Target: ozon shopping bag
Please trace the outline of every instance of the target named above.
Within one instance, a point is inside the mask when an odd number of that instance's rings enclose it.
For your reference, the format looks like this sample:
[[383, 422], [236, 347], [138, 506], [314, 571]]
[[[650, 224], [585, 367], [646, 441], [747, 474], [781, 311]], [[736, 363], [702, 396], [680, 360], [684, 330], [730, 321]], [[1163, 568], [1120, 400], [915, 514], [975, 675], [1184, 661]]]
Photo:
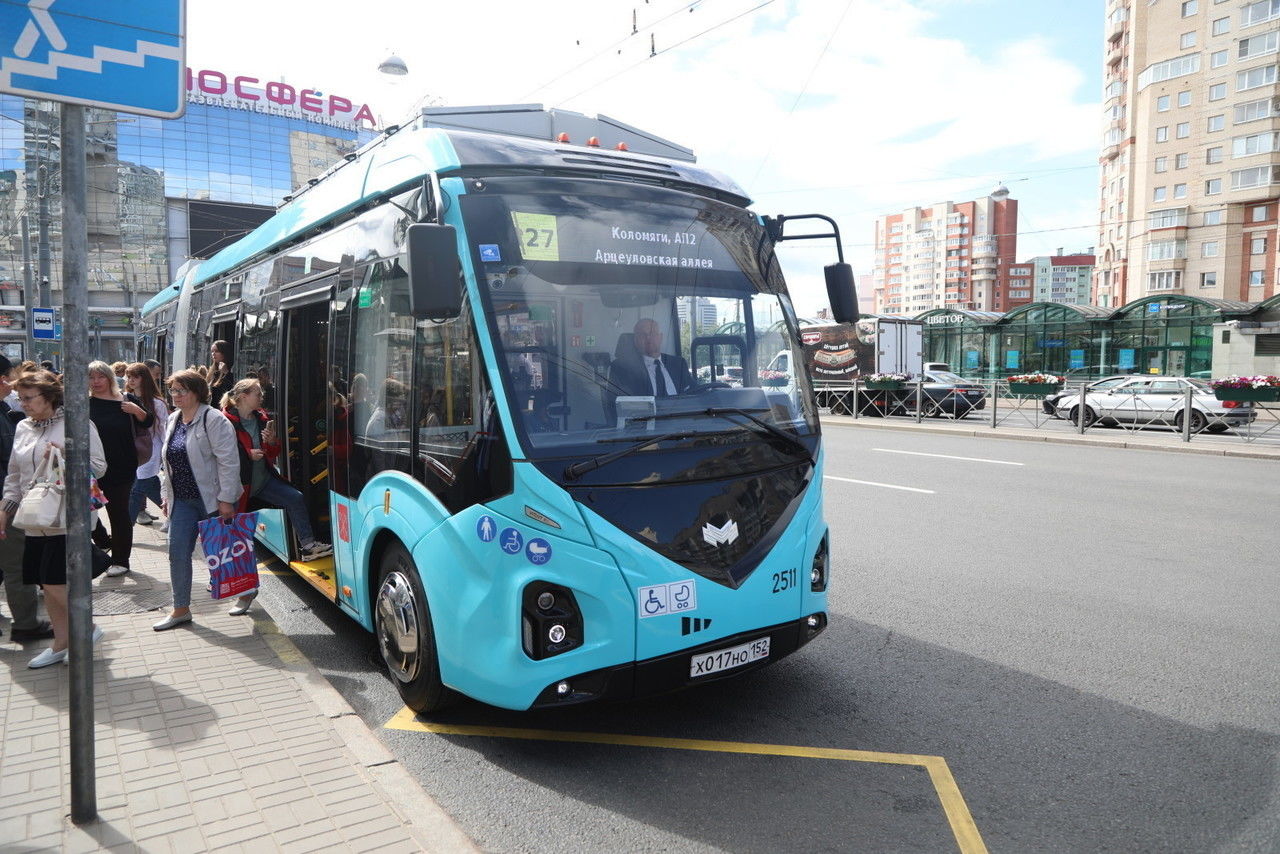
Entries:
[[239, 595], [258, 588], [257, 563], [254, 548], [254, 534], [257, 512], [236, 514], [229, 524], [216, 517], [199, 522], [199, 531], [210, 574], [210, 589], [213, 599], [219, 599]]

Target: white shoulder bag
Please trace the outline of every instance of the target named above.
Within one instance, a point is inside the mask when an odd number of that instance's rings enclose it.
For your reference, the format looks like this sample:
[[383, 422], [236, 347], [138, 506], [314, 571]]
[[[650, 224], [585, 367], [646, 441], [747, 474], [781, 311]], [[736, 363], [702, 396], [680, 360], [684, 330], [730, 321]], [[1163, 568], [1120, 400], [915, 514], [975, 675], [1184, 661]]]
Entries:
[[49, 452], [41, 461], [36, 470], [33, 482], [22, 498], [13, 520], [15, 526], [36, 535], [54, 535], [66, 533], [64, 468], [62, 452], [56, 446], [49, 446]]

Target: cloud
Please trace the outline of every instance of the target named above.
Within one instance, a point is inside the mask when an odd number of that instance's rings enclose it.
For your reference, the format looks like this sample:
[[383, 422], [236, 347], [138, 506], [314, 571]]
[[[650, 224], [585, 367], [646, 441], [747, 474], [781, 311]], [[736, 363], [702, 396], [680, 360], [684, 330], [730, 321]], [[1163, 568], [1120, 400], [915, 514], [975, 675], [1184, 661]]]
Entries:
[[[702, 164], [729, 173], [753, 195], [761, 212], [824, 212], [838, 217], [856, 270], [869, 269], [875, 216], [944, 199], [964, 200], [985, 194], [998, 182], [1049, 166], [1092, 164], [1096, 159], [1101, 112], [1096, 92], [1081, 93], [1087, 77], [1075, 58], [1054, 55], [1054, 45], [1038, 35], [998, 44], [971, 44], [945, 35], [947, 17], [966, 13], [954, 0], [854, 0], [850, 3], [782, 0], [755, 10], [762, 0], [706, 0], [689, 8], [689, 0], [662, 0], [625, 6], [580, 0], [539, 3], [406, 4], [397, 0], [361, 0], [359, 16], [311, 15], [303, 4], [195, 1], [189, 7], [191, 65], [268, 77], [284, 73], [292, 82], [363, 99], [388, 116], [399, 116], [427, 96], [452, 105], [532, 101], [619, 119], [694, 149]], [[1058, 222], [1060, 212], [1095, 209], [1096, 181], [1084, 171], [1062, 186], [1071, 199], [1022, 205], [1032, 222]], [[834, 249], [788, 249], [786, 255], [816, 260], [795, 263], [803, 303], [823, 304], [819, 267], [834, 257]], [[405, 59], [412, 73], [397, 84], [375, 73], [378, 62], [393, 51]]]

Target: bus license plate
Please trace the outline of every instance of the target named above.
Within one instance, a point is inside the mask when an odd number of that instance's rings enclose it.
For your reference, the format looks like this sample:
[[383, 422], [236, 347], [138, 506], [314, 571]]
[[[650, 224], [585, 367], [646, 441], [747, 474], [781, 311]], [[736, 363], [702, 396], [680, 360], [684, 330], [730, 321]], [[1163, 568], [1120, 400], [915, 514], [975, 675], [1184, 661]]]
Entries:
[[690, 669], [690, 678], [696, 678], [739, 667], [768, 657], [770, 649], [770, 637], [766, 636], [734, 647], [695, 655], [691, 658]]

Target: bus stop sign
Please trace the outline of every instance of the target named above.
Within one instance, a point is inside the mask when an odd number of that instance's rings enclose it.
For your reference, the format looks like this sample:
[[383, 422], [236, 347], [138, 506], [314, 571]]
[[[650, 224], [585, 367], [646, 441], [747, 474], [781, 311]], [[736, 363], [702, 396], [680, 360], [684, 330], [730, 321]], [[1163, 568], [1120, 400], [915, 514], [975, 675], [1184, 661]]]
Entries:
[[33, 339], [40, 340], [57, 340], [59, 331], [55, 329], [55, 309], [34, 307], [31, 310], [31, 326]]
[[0, 91], [23, 96], [166, 118], [180, 117], [185, 109], [185, 0], [134, 0], [105, 3], [100, 0], [12, 0], [0, 3]]

